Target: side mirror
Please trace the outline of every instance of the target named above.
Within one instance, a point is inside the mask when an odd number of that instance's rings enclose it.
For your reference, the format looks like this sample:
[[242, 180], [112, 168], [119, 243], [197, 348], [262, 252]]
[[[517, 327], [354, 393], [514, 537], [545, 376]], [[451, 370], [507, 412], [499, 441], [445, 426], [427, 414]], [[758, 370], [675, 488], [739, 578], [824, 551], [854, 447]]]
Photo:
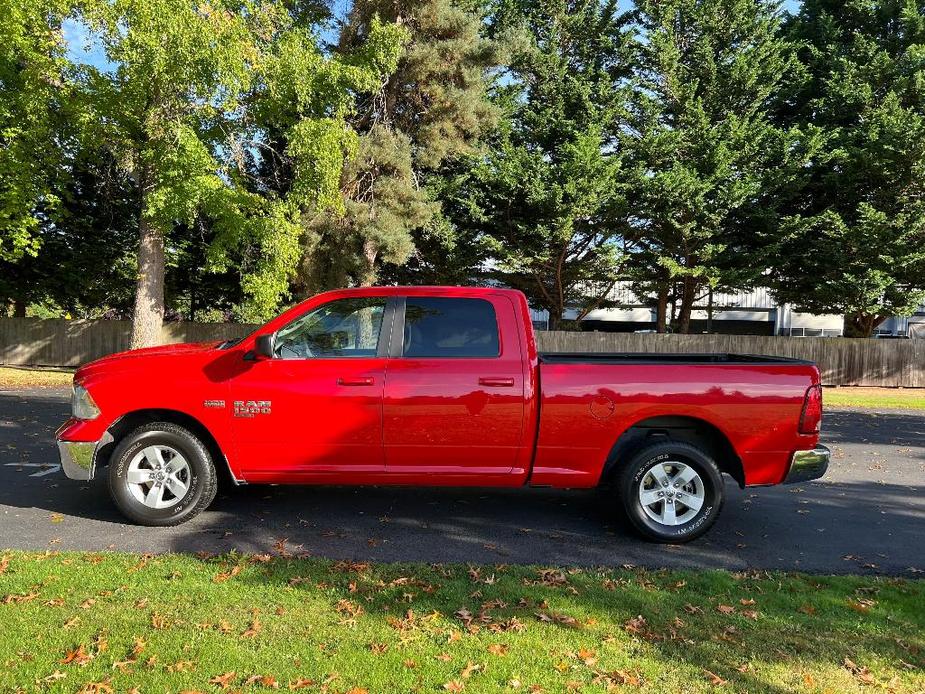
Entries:
[[257, 337], [254, 344], [254, 355], [256, 359], [272, 359], [275, 355], [275, 336], [272, 334], [265, 334]]

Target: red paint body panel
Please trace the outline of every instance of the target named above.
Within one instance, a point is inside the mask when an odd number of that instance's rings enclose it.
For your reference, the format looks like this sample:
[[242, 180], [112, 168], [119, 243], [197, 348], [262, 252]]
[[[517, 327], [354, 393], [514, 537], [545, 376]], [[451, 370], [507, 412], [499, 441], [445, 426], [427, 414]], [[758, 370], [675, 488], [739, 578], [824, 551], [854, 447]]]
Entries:
[[[817, 377], [812, 366], [796, 364], [540, 364], [542, 395], [540, 426], [532, 482], [567, 487], [594, 487], [611, 450], [621, 434], [640, 421], [661, 416], [686, 416], [707, 422], [724, 434], [741, 459], [748, 485], [779, 483], [784, 478], [793, 450], [815, 447], [818, 437], [798, 435], [797, 428], [805, 392]], [[608, 402], [613, 404], [612, 415], [600, 404]], [[592, 403], [598, 405], [597, 417], [592, 411]]]
[[[650, 417], [681, 416], [702, 420], [723, 433], [741, 460], [747, 484], [775, 484], [784, 478], [793, 451], [814, 448], [819, 435], [800, 435], [797, 428], [806, 389], [819, 381], [817, 368], [806, 363], [546, 363], [539, 359], [525, 296], [512, 290], [439, 287], [372, 287], [324, 293], [297, 305], [233, 347], [219, 350], [217, 344], [176, 345], [111, 355], [80, 368], [74, 379], [90, 391], [102, 414], [93, 421], [69, 420], [58, 432], [59, 440], [98, 441], [119, 419], [138, 411], [167, 410], [193, 418], [213, 435], [235, 478], [247, 482], [515, 486], [526, 483], [564, 487], [596, 486], [616, 441], [628, 428]], [[308, 311], [337, 298], [369, 297], [475, 297], [491, 302], [497, 317], [501, 349], [498, 358], [405, 358], [381, 349], [378, 356], [299, 359], [250, 359], [257, 335], [272, 334]]]
[[526, 392], [528, 388], [520, 337], [520, 323], [515, 304], [505, 295], [487, 296], [495, 311], [500, 331], [500, 355], [496, 358], [401, 358], [388, 360], [383, 410], [383, 438], [387, 470], [391, 473], [437, 475], [525, 474], [532, 456], [533, 442], [526, 421]]

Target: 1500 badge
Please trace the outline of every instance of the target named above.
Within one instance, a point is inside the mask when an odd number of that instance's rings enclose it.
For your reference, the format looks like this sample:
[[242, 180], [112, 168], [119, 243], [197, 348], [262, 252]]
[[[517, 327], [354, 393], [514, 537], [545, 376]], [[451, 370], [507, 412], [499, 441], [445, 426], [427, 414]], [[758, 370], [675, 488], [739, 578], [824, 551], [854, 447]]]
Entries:
[[246, 401], [233, 401], [233, 415], [236, 417], [253, 417], [259, 414], [270, 414], [272, 405], [270, 400], [250, 400]]

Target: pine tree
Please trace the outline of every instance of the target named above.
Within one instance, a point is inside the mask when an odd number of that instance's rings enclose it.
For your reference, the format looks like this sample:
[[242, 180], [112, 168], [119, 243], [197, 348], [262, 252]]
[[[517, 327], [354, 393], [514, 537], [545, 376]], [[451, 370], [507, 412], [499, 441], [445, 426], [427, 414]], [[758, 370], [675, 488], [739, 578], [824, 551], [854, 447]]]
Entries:
[[571, 308], [578, 319], [603, 303], [616, 278], [623, 254], [621, 220], [626, 203], [618, 134], [625, 115], [629, 39], [626, 18], [618, 13], [616, 2], [553, 0], [503, 0], [493, 10], [493, 29], [515, 45], [510, 66], [495, 94], [506, 115], [486, 155], [472, 161], [469, 170], [449, 186], [451, 220], [463, 236], [484, 245], [488, 257], [483, 266], [490, 277], [526, 292], [533, 305], [548, 310], [551, 328], [562, 327]]
[[888, 315], [909, 315], [925, 298], [925, 59], [925, 4], [911, 0], [877, 0], [862, 3], [831, 0], [806, 0], [790, 24], [791, 37], [801, 45], [800, 58], [805, 67], [789, 99], [782, 101], [780, 111], [783, 123], [808, 123], [822, 130], [827, 140], [826, 156], [815, 158], [809, 170], [809, 181], [785, 222], [774, 274], [777, 297], [806, 311], [844, 313], [846, 335], [865, 337]]
[[705, 287], [740, 287], [758, 280], [765, 268], [782, 197], [791, 190], [806, 159], [819, 148], [816, 136], [778, 127], [770, 117], [771, 100], [795, 65], [794, 51], [780, 34], [778, 3], [770, 0], [641, 0], [634, 15], [642, 32], [629, 149], [633, 152], [631, 210], [636, 256], [632, 264], [635, 281], [655, 294], [659, 329], [664, 330], [669, 293], [677, 293], [677, 331], [689, 332], [693, 304]]
[[477, 150], [485, 133], [495, 124], [496, 111], [486, 97], [486, 73], [497, 60], [495, 45], [480, 36], [481, 16], [449, 0], [356, 0], [336, 46], [340, 53], [356, 52], [366, 39], [373, 20], [396, 22], [409, 32], [409, 39], [397, 68], [375, 91], [361, 99], [350, 122], [359, 134], [358, 154], [345, 168], [340, 182], [345, 211], [317, 215], [308, 223], [302, 277], [309, 290], [352, 283], [370, 284], [376, 281], [384, 263], [392, 278], [408, 279], [399, 266], [409, 259], [418, 244], [426, 245], [444, 225], [439, 202], [430, 186], [442, 166]]

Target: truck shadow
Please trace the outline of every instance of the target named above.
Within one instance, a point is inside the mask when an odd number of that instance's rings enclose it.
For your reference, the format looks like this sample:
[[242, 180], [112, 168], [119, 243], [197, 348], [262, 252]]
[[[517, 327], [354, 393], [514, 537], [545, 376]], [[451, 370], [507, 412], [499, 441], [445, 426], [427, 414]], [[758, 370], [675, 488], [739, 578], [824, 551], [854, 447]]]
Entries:
[[743, 491], [729, 484], [727, 505], [717, 525], [702, 539], [686, 545], [655, 545], [641, 541], [619, 517], [611, 500], [599, 493], [540, 490], [353, 488], [254, 488], [227, 493], [194, 528], [183, 526], [170, 542], [170, 551], [194, 551], [271, 553], [282, 539], [291, 551], [328, 558], [357, 561], [448, 563], [459, 562], [595, 566], [633, 566], [797, 570], [828, 573], [901, 572], [919, 560], [907, 553], [925, 534], [925, 509], [920, 488], [864, 482]]

